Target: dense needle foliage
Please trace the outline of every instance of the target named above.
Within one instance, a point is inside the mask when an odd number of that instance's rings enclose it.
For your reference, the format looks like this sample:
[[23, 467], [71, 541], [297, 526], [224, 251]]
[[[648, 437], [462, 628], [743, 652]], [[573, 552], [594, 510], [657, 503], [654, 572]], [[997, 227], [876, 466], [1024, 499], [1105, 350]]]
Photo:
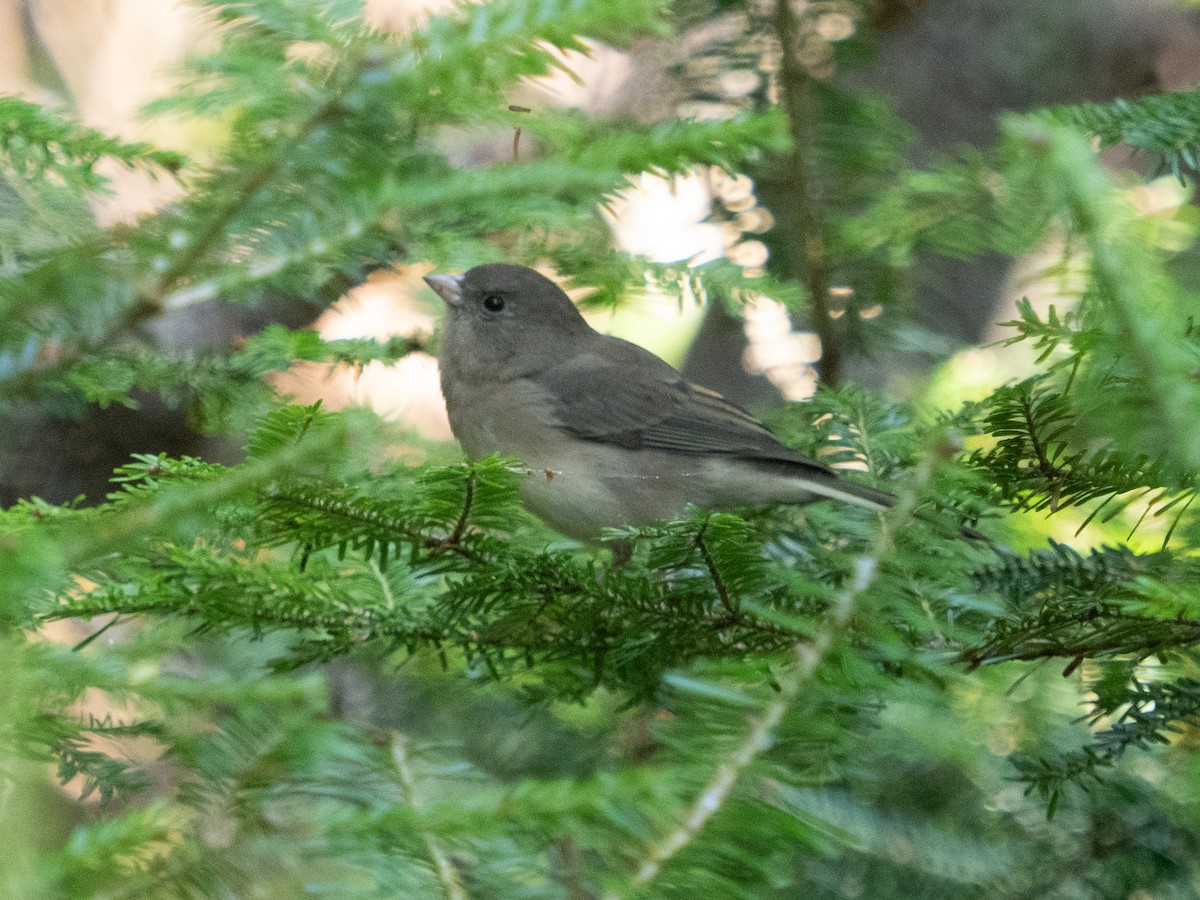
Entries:
[[[769, 3], [688, 3], [668, 15], [652, 0], [505, 0], [464, 6], [401, 37], [367, 29], [354, 1], [209, 0], [220, 38], [153, 114], [213, 119], [229, 133], [205, 161], [114, 140], [31, 103], [0, 96], [0, 415], [69, 414], [158, 394], [208, 431], [242, 436], [241, 463], [142, 453], [114, 473], [112, 493], [58, 506], [31, 496], [0, 512], [1, 888], [10, 897], [386, 896], [391, 897], [1186, 897], [1200, 892], [1200, 764], [1194, 729], [1200, 710], [1200, 517], [1200, 344], [1194, 295], [1176, 269], [1195, 235], [1190, 219], [1143, 215], [1099, 164], [1093, 142], [1128, 142], [1186, 181], [1200, 151], [1200, 110], [1192, 93], [1048, 110], [1006, 120], [1000, 144], [919, 170], [906, 166], [907, 131], [880, 99], [844, 90], [799, 63], [810, 11]], [[314, 332], [271, 326], [229, 349], [184, 353], [154, 345], [143, 324], [218, 299], [251, 305], [292, 297], [327, 306], [379, 266], [426, 261], [446, 271], [493, 259], [552, 263], [600, 304], [624, 304], [645, 279], [738, 309], [757, 290], [783, 300], [822, 337], [829, 388], [771, 418], [785, 440], [901, 497], [883, 516], [830, 505], [695, 516], [611, 538], [633, 543], [631, 562], [614, 569], [609, 550], [562, 541], [519, 509], [520, 461], [400, 463], [387, 449], [402, 439], [371, 413], [288, 404], [263, 379], [301, 359], [356, 367], [425, 349], [426, 339], [322, 341]], [[1082, 286], [1048, 309], [1025, 301], [1006, 334], [1035, 353], [1012, 381], [957, 409], [894, 402], [836, 381], [841, 357], [917, 335], [904, 275], [926, 254], [1021, 253], [1050, 243], [1082, 273]], [[777, 55], [770, 83], [723, 118], [642, 123], [508, 107], [512, 86], [566, 65], [558, 51], [669, 34], [726, 15], [741, 30], [707, 52], [724, 67]], [[777, 188], [767, 270], [748, 273], [727, 261], [673, 269], [612, 251], [600, 207], [637, 172], [683, 173], [701, 165], [748, 172]], [[184, 200], [135, 224], [100, 229], [87, 211], [102, 159], [181, 179]], [[532, 150], [480, 169], [451, 166], [437, 140], [448, 128], [523, 129]], [[865, 21], [828, 51], [848, 66], [870, 42]], [[49, 637], [63, 619], [91, 622], [74, 647]], [[850, 312], [830, 305], [833, 284], [854, 288]], [[996, 544], [962, 539], [962, 523], [987, 531]]]

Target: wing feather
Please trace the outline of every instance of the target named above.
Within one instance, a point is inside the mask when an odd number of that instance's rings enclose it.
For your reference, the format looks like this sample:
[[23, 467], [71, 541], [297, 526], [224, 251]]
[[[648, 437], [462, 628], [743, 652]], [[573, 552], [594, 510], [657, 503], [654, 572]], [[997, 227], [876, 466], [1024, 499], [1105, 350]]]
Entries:
[[800, 455], [778, 441], [759, 420], [715, 391], [688, 383], [668, 364], [640, 347], [615, 338], [605, 337], [595, 351], [578, 355], [540, 374], [536, 381], [550, 398], [557, 425], [575, 436], [635, 449], [642, 448], [687, 453], [714, 454], [791, 463], [833, 474], [828, 466]]

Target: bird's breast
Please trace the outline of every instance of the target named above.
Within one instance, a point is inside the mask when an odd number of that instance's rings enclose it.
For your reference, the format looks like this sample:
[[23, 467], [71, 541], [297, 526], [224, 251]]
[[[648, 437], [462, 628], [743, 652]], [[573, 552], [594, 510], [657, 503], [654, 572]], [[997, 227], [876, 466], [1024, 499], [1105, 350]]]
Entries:
[[526, 461], [552, 443], [555, 430], [549, 415], [549, 401], [536, 386], [524, 379], [505, 383], [442, 385], [452, 432], [470, 458], [479, 458], [493, 453], [514, 456]]
[[474, 390], [444, 389], [453, 432], [469, 457], [477, 458], [494, 453], [518, 458], [528, 469], [520, 492], [527, 507], [556, 530], [581, 540], [595, 540], [605, 528], [645, 524], [684, 513], [688, 502], [703, 503], [706, 498], [705, 479], [686, 456], [631, 449], [604, 442], [576, 437], [555, 424], [550, 399], [529, 381], [517, 381], [509, 384], [481, 386]]

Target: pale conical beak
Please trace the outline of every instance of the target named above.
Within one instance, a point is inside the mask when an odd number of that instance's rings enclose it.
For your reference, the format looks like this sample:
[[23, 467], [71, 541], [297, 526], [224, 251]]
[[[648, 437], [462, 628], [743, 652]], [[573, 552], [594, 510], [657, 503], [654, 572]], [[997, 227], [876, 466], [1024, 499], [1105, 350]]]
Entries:
[[431, 275], [424, 277], [424, 280], [435, 293], [450, 307], [456, 307], [462, 305], [464, 275]]

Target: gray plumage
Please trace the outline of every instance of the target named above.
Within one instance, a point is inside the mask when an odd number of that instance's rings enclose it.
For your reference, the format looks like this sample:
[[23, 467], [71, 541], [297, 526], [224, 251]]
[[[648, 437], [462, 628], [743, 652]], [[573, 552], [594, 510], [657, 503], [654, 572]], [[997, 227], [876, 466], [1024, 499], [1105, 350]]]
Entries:
[[641, 525], [683, 514], [689, 503], [715, 510], [833, 498], [873, 509], [885, 509], [895, 501], [889, 494], [841, 478], [834, 470], [781, 444], [758, 419], [716, 392], [687, 382], [667, 363], [640, 346], [592, 330], [560, 288], [534, 270], [514, 265], [489, 263], [459, 276], [430, 276], [426, 280], [448, 305], [440, 358], [442, 386], [454, 435], [472, 459], [495, 452], [520, 458], [533, 472], [521, 490], [525, 505], [559, 531], [582, 540], [595, 540], [605, 526]]

